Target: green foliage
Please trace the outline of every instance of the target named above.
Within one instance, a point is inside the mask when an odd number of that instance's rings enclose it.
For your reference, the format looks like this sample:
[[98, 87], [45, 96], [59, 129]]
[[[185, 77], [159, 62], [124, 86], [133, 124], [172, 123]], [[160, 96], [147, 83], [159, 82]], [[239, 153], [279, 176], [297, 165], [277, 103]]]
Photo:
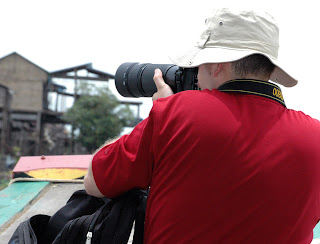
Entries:
[[7, 169], [3, 169], [5, 170], [1, 170], [0, 173], [0, 190], [1, 190], [7, 187], [10, 181], [11, 177], [11, 172]]
[[76, 129], [80, 132], [76, 135], [76, 139], [90, 152], [92, 152], [103, 144], [108, 139], [113, 138], [119, 135], [124, 127], [128, 125], [134, 118], [133, 114], [129, 107], [120, 104], [116, 98], [107, 87], [98, 89], [92, 85], [82, 84], [79, 89], [81, 94], [80, 98], [76, 101], [72, 107], [65, 113], [64, 118], [67, 121]]
[[9, 180], [5, 179], [0, 179], [0, 190], [2, 190], [8, 186]]

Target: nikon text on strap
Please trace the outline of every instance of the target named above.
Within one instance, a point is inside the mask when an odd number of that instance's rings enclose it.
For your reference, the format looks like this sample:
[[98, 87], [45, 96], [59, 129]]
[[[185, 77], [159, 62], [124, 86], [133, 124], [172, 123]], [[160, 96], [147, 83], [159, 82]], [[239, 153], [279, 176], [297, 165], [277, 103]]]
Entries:
[[243, 79], [236, 79], [227, 82], [218, 87], [218, 90], [224, 92], [234, 92], [257, 95], [268, 98], [273, 100], [281, 104], [286, 107], [280, 87], [272, 83], [264, 81], [259, 80]]

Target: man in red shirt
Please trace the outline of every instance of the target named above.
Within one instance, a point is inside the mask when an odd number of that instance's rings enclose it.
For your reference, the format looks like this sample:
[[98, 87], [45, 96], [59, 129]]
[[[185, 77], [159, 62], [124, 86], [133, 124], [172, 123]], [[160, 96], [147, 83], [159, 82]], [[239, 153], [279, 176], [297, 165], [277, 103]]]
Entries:
[[143, 121], [128, 135], [122, 137], [113, 143], [103, 146], [94, 156], [85, 179], [85, 187], [89, 194], [100, 196], [115, 197], [134, 188], [150, 189], [147, 205], [145, 225], [145, 243], [311, 243], [314, 229], [320, 217], [320, 122], [302, 113], [286, 108], [280, 87], [270, 82], [270, 80], [288, 87], [296, 85], [297, 81], [284, 71], [277, 62], [278, 44], [278, 28], [273, 18], [267, 14], [248, 11], [235, 11], [223, 9], [215, 11], [206, 21], [205, 28], [196, 46], [183, 55], [173, 59], [174, 63], [182, 67], [198, 67], [198, 85], [201, 91], [186, 91], [175, 94], [163, 80], [160, 69], [155, 71], [154, 79], [158, 90], [153, 96], [154, 104], [148, 118]]

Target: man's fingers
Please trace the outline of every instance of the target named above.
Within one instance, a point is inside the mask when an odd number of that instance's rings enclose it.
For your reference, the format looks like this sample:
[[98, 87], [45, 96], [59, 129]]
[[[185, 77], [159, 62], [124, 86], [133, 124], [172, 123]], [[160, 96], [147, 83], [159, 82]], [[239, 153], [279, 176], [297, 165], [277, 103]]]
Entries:
[[154, 75], [153, 79], [157, 88], [158, 92], [165, 84], [166, 86], [166, 84], [163, 79], [161, 70], [160, 69], [156, 69]]
[[172, 95], [173, 93], [173, 92], [169, 85], [166, 84], [162, 76], [162, 73], [160, 69], [156, 69], [155, 72], [153, 79], [154, 79], [155, 84], [157, 88], [157, 92], [153, 94], [152, 100], [154, 101], [158, 99], [159, 98], [164, 98]]

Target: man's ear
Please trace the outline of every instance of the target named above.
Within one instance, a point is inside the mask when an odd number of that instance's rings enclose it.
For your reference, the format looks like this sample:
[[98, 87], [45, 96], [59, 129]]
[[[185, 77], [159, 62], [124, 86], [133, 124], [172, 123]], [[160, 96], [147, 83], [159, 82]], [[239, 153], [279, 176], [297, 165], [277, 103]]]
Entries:
[[210, 74], [213, 74], [214, 77], [217, 77], [222, 70], [223, 68], [223, 64], [221, 63], [212, 63], [210, 69]]

